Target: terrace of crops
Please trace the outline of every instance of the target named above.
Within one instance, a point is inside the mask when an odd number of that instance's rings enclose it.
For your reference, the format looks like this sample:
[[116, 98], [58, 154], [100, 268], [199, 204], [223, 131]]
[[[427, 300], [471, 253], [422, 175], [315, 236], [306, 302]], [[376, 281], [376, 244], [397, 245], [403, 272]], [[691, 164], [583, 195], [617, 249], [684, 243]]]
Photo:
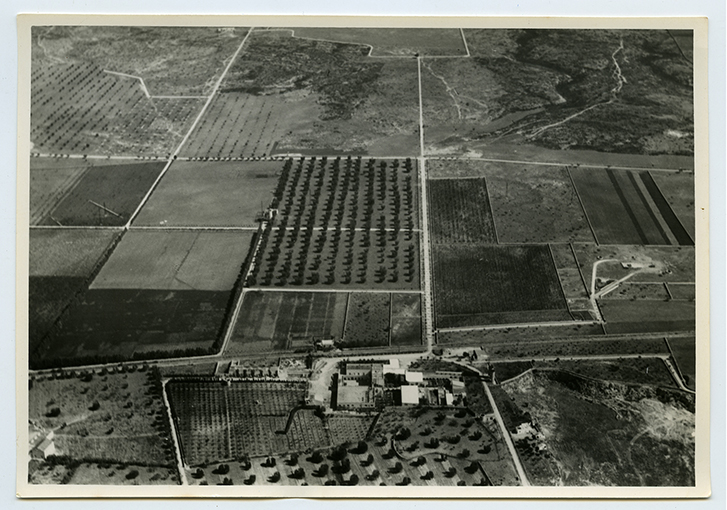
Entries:
[[316, 341], [332, 339], [338, 348], [382, 348], [386, 349], [415, 348], [422, 343], [421, 298], [419, 293], [305, 292], [285, 292], [245, 290], [240, 312], [224, 354], [231, 355], [247, 353], [308, 352], [312, 350]]
[[267, 223], [246, 285], [250, 287], [285, 286], [333, 286], [344, 289], [374, 288], [412, 290], [419, 288], [419, 239], [416, 171], [411, 160], [364, 160], [350, 157], [345, 159], [312, 158], [286, 161], [271, 205], [276, 212], [274, 220]]
[[433, 269], [435, 318], [438, 328], [493, 324], [563, 321], [572, 321], [558, 278], [551, 254], [547, 245], [492, 246], [494, 245], [466, 245], [433, 245]]
[[[171, 380], [166, 388], [180, 440], [183, 458], [188, 465], [193, 466], [208, 464], [212, 462], [291, 452], [301, 452], [332, 446], [332, 439], [350, 441], [363, 440], [367, 429], [342, 427], [340, 422], [346, 420], [346, 416], [335, 417], [337, 434], [332, 435], [328, 417], [313, 409], [304, 407], [306, 394], [306, 383], [293, 381], [281, 382], [219, 381], [212, 380], [202, 381]], [[343, 430], [364, 435], [357, 437], [340, 437]], [[350, 416], [354, 422], [358, 422], [357, 416]]]

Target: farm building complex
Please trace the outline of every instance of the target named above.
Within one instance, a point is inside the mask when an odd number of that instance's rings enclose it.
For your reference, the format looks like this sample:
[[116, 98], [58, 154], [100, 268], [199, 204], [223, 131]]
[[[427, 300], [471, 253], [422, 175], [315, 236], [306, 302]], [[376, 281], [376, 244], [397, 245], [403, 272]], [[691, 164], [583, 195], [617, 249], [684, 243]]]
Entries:
[[29, 484], [239, 486], [240, 495], [267, 486], [330, 486], [480, 487], [484, 496], [489, 486], [695, 486], [696, 313], [697, 305], [693, 36], [692, 30], [624, 30], [63, 26], [34, 26], [32, 34], [29, 178], [28, 475]]

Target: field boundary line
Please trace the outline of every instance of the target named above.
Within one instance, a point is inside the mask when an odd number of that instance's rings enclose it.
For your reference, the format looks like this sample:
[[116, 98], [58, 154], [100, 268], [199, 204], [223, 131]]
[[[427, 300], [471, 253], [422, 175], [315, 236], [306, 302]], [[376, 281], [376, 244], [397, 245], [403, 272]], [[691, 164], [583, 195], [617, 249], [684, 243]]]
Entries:
[[566, 305], [566, 309], [570, 315], [575, 321], [573, 314], [568, 302], [568, 297], [565, 291], [563, 283], [560, 276], [559, 269], [555, 261], [555, 258], [552, 249], [552, 245], [548, 243], [548, 250], [555, 273], [557, 279], [559, 283], [559, 287]]
[[548, 322], [519, 323], [507, 324], [487, 325], [452, 327], [447, 327], [439, 328], [438, 331], [445, 333], [449, 332], [472, 331], [495, 330], [518, 329], [525, 329], [543, 327], [553, 327], [577, 325], [595, 325], [601, 323], [598, 321], [552, 321]]
[[591, 231], [596, 245], [600, 245], [599, 241], [594, 228], [587, 213], [582, 199], [576, 185], [571, 173], [569, 166], [566, 166], [566, 171], [568, 175], [569, 179], [577, 197], [585, 218], [589, 227]]
[[223, 226], [167, 226], [137, 225], [129, 226], [129, 230], [148, 230], [152, 231], [156, 230], [161, 231], [240, 231], [257, 232], [260, 227], [245, 227]]
[[485, 189], [488, 202], [488, 207], [490, 211], [491, 216], [491, 220], [495, 237], [495, 243], [499, 245], [500, 244], [499, 235], [497, 230], [496, 221], [488, 184], [487, 183], [487, 179], [483, 174], [482, 178], [485, 184]]
[[[515, 160], [496, 158], [475, 157], [465, 156], [433, 156], [429, 159], [442, 160], [472, 160], [511, 164], [535, 165], [542, 166], [559, 166], [583, 168], [598, 169], [628, 170], [643, 171], [658, 171], [678, 173], [682, 168], [666, 168], [644, 167], [636, 167], [626, 166], [584, 163], [562, 163], [524, 160]], [[695, 171], [692, 169], [686, 169], [689, 171]]]
[[472, 57], [471, 56], [466, 39], [464, 32], [462, 28], [458, 29], [460, 30], [461, 37], [464, 44], [467, 55], [465, 56], [470, 57]]
[[175, 150], [170, 156], [166, 164], [159, 174], [149, 190], [143, 198], [141, 202], [129, 219], [125, 227], [127, 230], [135, 219], [154, 191], [185, 144], [197, 126], [212, 101], [231, 66], [239, 54], [250, 35], [255, 27], [251, 27], [230, 59], [226, 67], [219, 77], [205, 103], [200, 110], [197, 116], [187, 132]]
[[246, 291], [277, 292], [294, 292], [301, 293], [308, 292], [331, 293], [364, 293], [387, 294], [393, 293], [410, 294], [422, 294], [423, 290], [399, 289], [382, 289], [360, 288], [340, 289], [342, 288], [314, 288], [302, 286], [277, 287], [272, 285], [270, 286], [256, 286], [246, 287]]
[[30, 225], [29, 228], [39, 230], [98, 230], [104, 230], [121, 231], [125, 230], [124, 226], [95, 226], [73, 225]]
[[110, 74], [119, 76], [129, 78], [135, 79], [139, 81], [143, 92], [147, 99], [150, 99], [151, 97], [146, 86], [144, 81], [142, 77], [121, 72], [112, 71], [110, 70], [104, 69], [103, 72]]
[[166, 386], [170, 379], [164, 379], [162, 383], [162, 392], [163, 400], [172, 431], [172, 438], [174, 443], [177, 468], [179, 472], [181, 482], [183, 486], [189, 485], [184, 465], [181, 440], [178, 430], [176, 426], [170, 402], [167, 393]]
[[166, 160], [168, 157], [156, 156], [134, 156], [112, 155], [75, 154], [66, 154], [44, 153], [31, 152], [30, 157], [35, 158], [62, 159], [78, 159], [119, 160], [148, 161], [153, 161]]

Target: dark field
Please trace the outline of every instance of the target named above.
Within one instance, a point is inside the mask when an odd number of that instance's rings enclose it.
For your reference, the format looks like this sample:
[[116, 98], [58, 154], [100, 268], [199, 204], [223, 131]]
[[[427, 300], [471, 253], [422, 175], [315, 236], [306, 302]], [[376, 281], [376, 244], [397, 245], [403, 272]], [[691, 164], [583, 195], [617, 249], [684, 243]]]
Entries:
[[546, 362], [538, 361], [533, 364], [536, 369], [544, 369], [568, 371], [583, 377], [634, 384], [641, 384], [666, 387], [674, 389], [678, 388], [663, 360], [659, 358], [625, 358], [616, 360], [565, 360]]
[[164, 163], [136, 163], [132, 164], [93, 166], [88, 167], [83, 174], [58, 202], [38, 223], [44, 225], [116, 226], [125, 224], [137, 208], [164, 166]]
[[484, 178], [470, 178], [466, 179], [434, 179], [428, 181], [430, 215], [431, 219], [430, 229], [433, 243], [472, 243], [476, 242], [491, 243], [497, 243], [498, 237], [493, 220], [488, 195], [486, 182]]
[[196, 354], [207, 354], [220, 335], [230, 295], [229, 291], [208, 291], [117, 289], [92, 289], [86, 293], [81, 301], [74, 304], [60, 322], [31, 355], [31, 369], [60, 365], [74, 365], [123, 360], [181, 356]]
[[312, 348], [314, 340], [327, 339], [340, 340], [343, 334], [346, 307], [348, 300], [348, 293], [302, 292], [277, 292], [245, 291], [240, 313], [225, 354], [240, 354], [252, 352], [270, 352], [290, 350], [294, 349], [293, 343], [306, 342], [300, 347], [307, 351]]
[[396, 29], [382, 28], [321, 28], [305, 27], [294, 29], [294, 36], [298, 38], [318, 39], [371, 46], [371, 56], [387, 56], [444, 55], [466, 55], [464, 44], [459, 29], [444, 29], [400, 28]]
[[679, 370], [683, 376], [685, 385], [693, 390], [696, 389], [696, 343], [694, 337], [684, 337], [680, 338], [669, 338], [668, 342]]
[[493, 246], [481, 245], [459, 246], [435, 246], [433, 251], [434, 299], [437, 328], [441, 328], [479, 324], [571, 320], [552, 259], [547, 246]]
[[268, 161], [248, 162], [203, 162], [175, 161], [169, 169], [134, 222], [134, 225], [167, 226], [228, 226], [257, 228], [261, 214], [271, 203], [281, 167], [281, 163]]
[[28, 303], [29, 311], [29, 350], [33, 351], [43, 338], [50, 330], [57, 319], [66, 307], [70, 305], [76, 295], [83, 292], [87, 287], [86, 277], [58, 276], [31, 276], [29, 280], [29, 299]]
[[608, 169], [604, 171], [573, 168], [570, 172], [598, 240], [601, 244], [624, 244], [689, 245], [693, 242], [662, 196], [648, 172], [615, 171]]
[[599, 304], [605, 321], [605, 327], [608, 334], [653, 332], [692, 331], [695, 327], [695, 307], [693, 302], [685, 301], [651, 301], [645, 300], [633, 301], [611, 300], [601, 300]]
[[359, 347], [385, 347], [389, 345], [390, 327], [390, 295], [383, 293], [353, 293], [348, 304], [346, 318], [346, 326], [344, 332], [343, 346], [352, 348]]

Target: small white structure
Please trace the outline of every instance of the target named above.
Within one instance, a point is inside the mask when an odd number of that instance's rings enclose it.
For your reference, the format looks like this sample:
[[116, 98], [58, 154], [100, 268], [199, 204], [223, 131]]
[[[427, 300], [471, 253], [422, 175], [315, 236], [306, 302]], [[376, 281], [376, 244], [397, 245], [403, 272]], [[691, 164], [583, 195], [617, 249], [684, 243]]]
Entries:
[[422, 384], [424, 380], [423, 373], [421, 372], [415, 372], [405, 371], [405, 379], [407, 383], [412, 384]]
[[404, 385], [400, 387], [401, 395], [401, 405], [417, 405], [419, 402], [419, 387], [414, 385]]

